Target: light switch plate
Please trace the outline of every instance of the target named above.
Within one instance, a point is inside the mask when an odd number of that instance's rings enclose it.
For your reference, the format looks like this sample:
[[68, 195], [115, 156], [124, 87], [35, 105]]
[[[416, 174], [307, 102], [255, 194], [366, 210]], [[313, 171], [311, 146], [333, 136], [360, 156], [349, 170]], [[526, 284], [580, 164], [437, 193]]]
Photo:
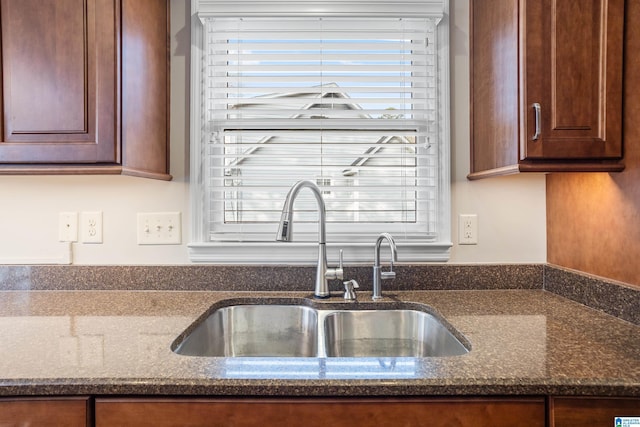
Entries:
[[140, 245], [158, 245], [181, 244], [181, 212], [157, 212], [155, 213], [137, 213], [137, 243]]

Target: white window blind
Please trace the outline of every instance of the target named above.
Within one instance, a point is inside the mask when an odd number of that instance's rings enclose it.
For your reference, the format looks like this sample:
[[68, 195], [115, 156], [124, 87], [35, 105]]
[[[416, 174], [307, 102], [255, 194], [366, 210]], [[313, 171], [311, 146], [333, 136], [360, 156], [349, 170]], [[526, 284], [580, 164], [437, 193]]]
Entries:
[[[205, 68], [203, 83], [205, 90], [204, 170], [208, 241], [273, 241], [285, 195], [296, 180], [307, 179], [316, 182], [322, 190], [327, 210], [327, 231], [332, 241], [370, 241], [372, 233], [390, 232], [400, 239], [437, 240], [440, 220], [439, 192], [441, 159], [440, 116], [437, 87], [438, 83], [436, 24], [433, 18], [284, 18], [205, 18]], [[296, 240], [315, 240], [317, 236], [315, 199], [304, 190], [295, 205]]]

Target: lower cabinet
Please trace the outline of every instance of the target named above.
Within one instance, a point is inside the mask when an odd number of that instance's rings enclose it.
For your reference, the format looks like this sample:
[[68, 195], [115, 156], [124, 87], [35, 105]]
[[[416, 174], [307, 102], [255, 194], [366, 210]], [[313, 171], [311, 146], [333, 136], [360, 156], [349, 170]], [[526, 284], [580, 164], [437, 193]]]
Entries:
[[21, 427], [25, 426], [52, 427], [86, 427], [90, 425], [89, 399], [81, 397], [65, 398], [22, 398], [4, 398], [0, 400], [0, 426], [5, 427], [12, 426]]
[[97, 398], [95, 404], [95, 421], [97, 427], [118, 426], [152, 426], [156, 427], [173, 426], [193, 427], [208, 426], [242, 427], [247, 426], [269, 427], [273, 426], [338, 427], [377, 426], [430, 426], [517, 427], [543, 427], [545, 423], [545, 398], [527, 398], [501, 399], [467, 398], [417, 399], [410, 398], [394, 399], [251, 399], [132, 399]]
[[640, 399], [628, 398], [600, 398], [578, 397], [574, 398], [564, 397], [553, 397], [549, 399], [549, 427], [583, 427], [618, 426], [615, 421], [618, 418], [624, 417], [631, 418], [631, 417], [640, 419]]
[[0, 427], [18, 426], [71, 427], [151, 426], [156, 427], [178, 426], [183, 427], [216, 426], [233, 427], [256, 426], [353, 427], [364, 426], [397, 427], [428, 426], [519, 427], [592, 427], [625, 425], [616, 423], [617, 417], [640, 418], [640, 398], [547, 397], [541, 396], [528, 398], [500, 398], [462, 397], [440, 398], [267, 398], [144, 398], [80, 397], [40, 398], [32, 397], [0, 398]]

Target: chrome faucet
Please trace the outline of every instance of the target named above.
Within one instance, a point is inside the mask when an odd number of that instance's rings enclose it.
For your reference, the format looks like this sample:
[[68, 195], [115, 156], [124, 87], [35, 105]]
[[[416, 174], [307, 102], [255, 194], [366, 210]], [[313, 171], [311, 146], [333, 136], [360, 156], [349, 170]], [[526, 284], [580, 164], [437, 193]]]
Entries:
[[[373, 270], [373, 291], [372, 300], [382, 299], [381, 281], [389, 279], [393, 279], [397, 276], [393, 270], [393, 262], [397, 260], [397, 251], [395, 242], [392, 236], [388, 233], [382, 233], [378, 238], [375, 245], [374, 263]], [[382, 243], [384, 239], [388, 240], [391, 252], [390, 269], [388, 272], [382, 272], [380, 262], [380, 251]]]
[[276, 239], [278, 241], [291, 241], [293, 220], [293, 204], [299, 192], [302, 188], [309, 188], [312, 192], [317, 202], [318, 212], [318, 256], [314, 295], [318, 298], [328, 298], [330, 294], [328, 286], [328, 280], [335, 279], [343, 280], [342, 251], [340, 251], [340, 264], [338, 268], [327, 268], [326, 240], [326, 215], [325, 204], [320, 190], [316, 184], [310, 181], [303, 180], [298, 182], [292, 186], [287, 195], [283, 207]]

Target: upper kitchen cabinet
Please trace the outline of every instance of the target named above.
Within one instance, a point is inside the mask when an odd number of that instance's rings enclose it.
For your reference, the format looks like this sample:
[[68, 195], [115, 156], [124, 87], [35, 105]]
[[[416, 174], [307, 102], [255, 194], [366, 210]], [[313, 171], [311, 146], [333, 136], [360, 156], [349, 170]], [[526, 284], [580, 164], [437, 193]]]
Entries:
[[0, 0], [1, 50], [2, 67], [0, 141], [0, 174], [125, 174], [170, 180], [168, 156], [168, 29], [168, 6], [166, 0]]
[[624, 0], [473, 0], [471, 4], [471, 59], [471, 171], [469, 179], [520, 172], [597, 171], [622, 171], [622, 108]]

